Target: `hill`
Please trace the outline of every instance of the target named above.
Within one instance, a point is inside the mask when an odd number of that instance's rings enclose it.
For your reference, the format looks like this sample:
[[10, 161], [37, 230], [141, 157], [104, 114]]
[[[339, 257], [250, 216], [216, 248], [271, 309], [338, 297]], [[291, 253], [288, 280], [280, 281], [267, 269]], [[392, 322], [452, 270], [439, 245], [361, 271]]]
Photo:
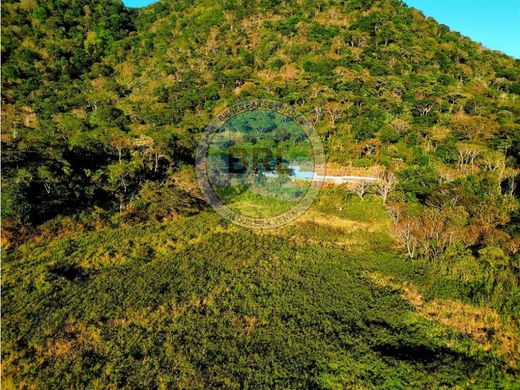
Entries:
[[60, 214], [72, 214], [96, 205], [106, 209], [131, 207], [145, 184], [160, 182], [183, 163], [191, 164], [197, 136], [217, 111], [237, 100], [248, 98], [273, 98], [289, 103], [313, 121], [326, 143], [329, 164], [358, 167], [381, 165], [399, 171], [405, 195], [423, 201], [438, 185], [465, 179], [467, 173], [494, 175], [507, 192], [514, 186], [507, 183], [520, 156], [519, 127], [520, 62], [485, 49], [397, 1], [299, 2], [228, 2], [222, 5], [209, 1], [195, 5], [188, 1], [161, 2], [140, 10], [128, 10], [117, 1], [26, 2], [16, 3], [4, 2], [3, 78], [4, 120], [4, 176], [7, 180], [5, 213], [17, 224], [37, 224]]
[[207, 212], [173, 222], [129, 226], [77, 234], [73, 236], [22, 245], [4, 260], [3, 327], [4, 375], [13, 387], [62, 388], [80, 387], [107, 388], [344, 388], [359, 386], [381, 388], [496, 387], [513, 385], [518, 371], [518, 333], [507, 311], [500, 313], [494, 308], [474, 304], [488, 300], [488, 293], [464, 294], [483, 279], [461, 282], [457, 274], [467, 265], [459, 260], [447, 274], [440, 265], [415, 262], [393, 254], [393, 245], [387, 231], [389, 216], [378, 202], [341, 201], [348, 209], [332, 212], [329, 206], [340, 200], [338, 193], [326, 191], [310, 214], [281, 230], [257, 233], [236, 227]]
[[[2, 2], [2, 208], [4, 257], [3, 264], [3, 374], [11, 387], [207, 388], [220, 387], [340, 388], [345, 387], [513, 387], [518, 375], [520, 217], [517, 186], [520, 157], [520, 61], [486, 49], [396, 0], [300, 1], [162, 1], [140, 10], [126, 9], [118, 0], [24, 0]], [[379, 172], [389, 187], [327, 187], [309, 213], [283, 229], [259, 233], [240, 229], [220, 220], [203, 201], [192, 170], [198, 137], [216, 114], [236, 101], [251, 98], [275, 99], [291, 105], [310, 119], [323, 140], [331, 173]]]

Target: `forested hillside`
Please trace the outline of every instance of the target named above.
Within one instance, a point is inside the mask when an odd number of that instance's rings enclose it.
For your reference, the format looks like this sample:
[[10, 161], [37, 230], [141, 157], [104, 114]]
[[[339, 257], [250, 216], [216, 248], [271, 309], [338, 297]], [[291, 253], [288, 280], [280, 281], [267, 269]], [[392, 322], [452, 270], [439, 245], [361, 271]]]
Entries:
[[[44, 388], [59, 387], [230, 387], [337, 388], [363, 383], [367, 386], [513, 386], [518, 374], [518, 345], [520, 249], [519, 175], [520, 159], [520, 61], [487, 49], [395, 0], [200, 1], [164, 0], [143, 9], [128, 9], [118, 0], [7, 0], [2, 2], [2, 210], [5, 262], [2, 282], [5, 293], [3, 352], [10, 384]], [[382, 171], [382, 186], [326, 189], [315, 210], [317, 220], [305, 219], [274, 234], [244, 232], [217, 219], [206, 206], [195, 181], [193, 163], [198, 137], [216, 114], [234, 102], [249, 98], [275, 99], [290, 105], [305, 115], [317, 129], [326, 148], [328, 169], [345, 172]], [[235, 346], [228, 340], [236, 336], [241, 342]], [[215, 264], [206, 259], [216, 253]]]
[[[164, 1], [141, 10], [128, 10], [118, 1], [40, 1], [4, 2], [3, 79], [5, 214], [15, 225], [35, 225], [56, 216], [90, 210], [95, 205], [107, 210], [132, 210], [156, 192], [171, 192], [173, 183], [163, 183], [184, 163], [191, 163], [196, 136], [219, 109], [237, 100], [251, 97], [276, 98], [292, 105], [314, 122], [326, 143], [329, 162], [359, 167], [382, 165], [400, 173], [402, 198], [426, 203], [430, 194], [439, 194], [439, 189], [456, 192], [459, 198], [471, 196], [463, 190], [472, 179], [479, 186], [496, 187], [501, 194], [511, 193], [520, 149], [519, 123], [520, 67], [518, 61], [490, 51], [396, 1], [294, 2], [214, 2]], [[489, 192], [491, 214], [508, 213], [502, 199]]]

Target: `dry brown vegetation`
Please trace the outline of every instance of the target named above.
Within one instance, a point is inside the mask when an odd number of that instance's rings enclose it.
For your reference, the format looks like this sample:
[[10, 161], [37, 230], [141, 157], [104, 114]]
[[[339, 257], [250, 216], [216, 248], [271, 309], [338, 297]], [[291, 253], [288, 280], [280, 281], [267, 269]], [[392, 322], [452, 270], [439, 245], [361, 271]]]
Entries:
[[490, 351], [498, 345], [498, 352], [512, 368], [517, 368], [520, 361], [520, 342], [519, 331], [514, 323], [509, 319], [502, 318], [494, 309], [490, 308], [473, 306], [459, 301], [447, 299], [434, 299], [425, 301], [419, 289], [410, 282], [401, 282], [377, 272], [368, 272], [364, 274], [375, 284], [381, 287], [390, 288], [400, 293], [403, 298], [411, 304], [420, 316], [447, 326], [457, 331], [468, 335], [486, 351]]

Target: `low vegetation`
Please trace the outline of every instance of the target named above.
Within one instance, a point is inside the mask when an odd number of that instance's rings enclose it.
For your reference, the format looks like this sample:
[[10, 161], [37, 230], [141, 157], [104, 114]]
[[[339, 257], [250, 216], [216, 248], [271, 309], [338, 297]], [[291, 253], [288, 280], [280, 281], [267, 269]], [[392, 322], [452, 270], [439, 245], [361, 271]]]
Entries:
[[370, 197], [364, 200], [336, 188], [324, 189], [317, 204], [301, 218], [279, 230], [248, 231], [225, 222], [211, 210], [170, 222], [150, 222], [84, 232], [22, 245], [9, 253], [3, 263], [3, 331], [4, 377], [12, 384], [45, 388], [96, 387], [113, 388], [157, 387], [168, 388], [205, 388], [314, 387], [334, 389], [359, 385], [378, 387], [513, 387], [518, 371], [518, 318], [510, 305], [512, 291], [496, 287], [497, 300], [485, 301], [489, 294], [471, 288], [486, 274], [475, 274], [476, 279], [456, 280], [426, 259], [411, 260], [394, 254], [396, 243], [390, 233], [391, 217], [379, 199]]
[[[213, 1], [163, 0], [139, 10], [125, 8], [119, 0], [63, 1], [2, 1], [2, 375], [5, 388], [481, 388], [516, 388], [519, 380], [520, 266], [520, 220], [518, 176], [520, 159], [520, 61], [484, 48], [397, 0]], [[224, 222], [208, 207], [198, 187], [193, 167], [196, 142], [213, 116], [241, 99], [274, 99], [292, 106], [312, 122], [323, 141], [329, 167], [342, 175], [379, 175], [379, 181], [326, 187], [304, 216], [277, 230], [249, 231]], [[283, 202], [262, 204], [248, 191], [233, 197], [232, 207], [263, 215], [287, 209]]]

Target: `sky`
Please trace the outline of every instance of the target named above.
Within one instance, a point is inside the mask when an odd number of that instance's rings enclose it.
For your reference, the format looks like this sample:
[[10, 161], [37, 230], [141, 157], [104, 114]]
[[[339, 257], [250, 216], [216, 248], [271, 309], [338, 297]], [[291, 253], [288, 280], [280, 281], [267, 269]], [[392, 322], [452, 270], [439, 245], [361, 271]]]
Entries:
[[142, 7], [148, 5], [157, 1], [158, 0], [122, 0], [123, 3], [128, 7]]
[[[482, 44], [488, 48], [501, 51], [520, 60], [520, 0], [403, 0], [406, 4], [420, 10], [427, 16], [431, 16], [439, 22]], [[130, 7], [141, 7], [155, 2], [155, 0], [123, 0], [124, 4]]]
[[420, 10], [427, 16], [431, 16], [440, 23], [444, 24], [488, 48], [501, 51], [520, 60], [520, 0], [403, 0], [406, 4]]

